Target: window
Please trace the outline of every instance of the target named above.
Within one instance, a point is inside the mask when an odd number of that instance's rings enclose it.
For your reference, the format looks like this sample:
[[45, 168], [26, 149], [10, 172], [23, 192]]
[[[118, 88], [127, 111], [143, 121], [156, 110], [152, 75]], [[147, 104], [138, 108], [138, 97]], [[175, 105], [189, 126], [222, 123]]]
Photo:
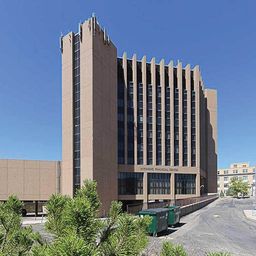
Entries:
[[80, 41], [79, 34], [76, 34], [74, 38], [73, 57], [73, 190], [75, 194], [75, 192], [77, 191], [75, 190], [80, 188]]
[[194, 174], [175, 174], [175, 193], [178, 194], [195, 194], [196, 192], [196, 175]]
[[130, 195], [143, 194], [143, 173], [127, 172], [119, 172], [118, 175], [118, 191], [119, 195]]
[[248, 181], [248, 176], [243, 176], [243, 181]]
[[224, 170], [224, 174], [228, 174], [228, 170]]
[[149, 173], [148, 176], [148, 188], [149, 194], [170, 194], [170, 175], [172, 174], [160, 173]]
[[243, 169], [243, 173], [247, 173], [249, 171], [247, 169]]
[[238, 170], [233, 170], [233, 174], [237, 174], [238, 172]]
[[161, 91], [162, 89], [160, 85], [159, 86], [160, 80], [160, 75], [159, 66], [156, 66], [156, 81], [157, 85], [156, 90], [156, 105], [157, 109], [156, 114], [156, 124], [157, 122], [156, 131], [156, 144], [158, 145], [156, 149], [156, 165], [161, 165], [162, 163], [162, 150], [161, 146], [162, 142], [161, 133], [162, 126], [161, 125], [162, 118], [161, 117]]
[[224, 182], [227, 182], [228, 181], [228, 177], [224, 177]]

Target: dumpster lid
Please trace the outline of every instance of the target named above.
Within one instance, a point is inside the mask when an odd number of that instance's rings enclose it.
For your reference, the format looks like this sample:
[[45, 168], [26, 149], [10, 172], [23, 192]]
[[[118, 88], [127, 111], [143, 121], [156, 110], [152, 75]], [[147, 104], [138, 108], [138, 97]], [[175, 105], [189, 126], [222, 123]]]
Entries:
[[181, 206], [172, 205], [171, 206], [167, 206], [167, 208], [172, 209], [177, 209], [175, 208], [179, 209], [180, 207]]
[[152, 208], [150, 209], [141, 210], [138, 214], [144, 214], [142, 213], [152, 214], [156, 214], [162, 212], [166, 212], [170, 210], [167, 208]]

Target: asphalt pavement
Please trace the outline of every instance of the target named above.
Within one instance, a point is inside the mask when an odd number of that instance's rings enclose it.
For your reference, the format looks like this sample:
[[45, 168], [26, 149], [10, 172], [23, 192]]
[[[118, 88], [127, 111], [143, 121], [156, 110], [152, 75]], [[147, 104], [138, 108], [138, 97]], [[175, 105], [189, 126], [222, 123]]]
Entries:
[[182, 218], [180, 226], [176, 228], [170, 228], [167, 233], [163, 234], [158, 237], [150, 237], [150, 243], [146, 251], [147, 255], [158, 255], [161, 249], [161, 245], [163, 241], [170, 241], [174, 243], [182, 244], [186, 249], [189, 255], [190, 256], [202, 256], [209, 252], [217, 251], [228, 252], [235, 256], [256, 256], [256, 221], [246, 218], [243, 211], [255, 208], [256, 202], [255, 198], [240, 199], [230, 198], [225, 198], [217, 200], [204, 208]]

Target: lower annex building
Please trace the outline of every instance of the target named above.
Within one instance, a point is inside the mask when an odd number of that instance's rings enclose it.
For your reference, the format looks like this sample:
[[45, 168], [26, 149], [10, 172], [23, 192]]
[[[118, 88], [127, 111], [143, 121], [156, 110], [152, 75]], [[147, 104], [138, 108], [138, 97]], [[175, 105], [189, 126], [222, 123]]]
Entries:
[[[147, 203], [151, 201], [173, 200], [199, 196], [206, 193], [217, 193], [217, 94], [215, 90], [205, 88], [198, 65], [192, 68], [188, 65], [183, 67], [181, 61], [176, 65], [172, 62], [166, 64], [163, 59], [158, 64], [155, 59], [147, 60], [146, 55], [140, 60], [134, 55], [130, 60], [124, 52], [122, 57], [117, 57], [117, 48], [110, 39], [105, 30], [101, 28], [94, 16], [79, 25], [79, 33], [71, 32], [61, 38], [60, 43], [62, 58], [62, 161], [49, 163], [47, 172], [42, 171], [40, 166], [47, 166], [45, 161], [32, 161], [0, 160], [0, 184], [6, 189], [0, 189], [0, 200], [5, 200], [11, 194], [16, 193], [23, 200], [47, 200], [52, 193], [60, 193], [73, 196], [75, 192], [82, 184], [84, 179], [95, 179], [98, 184], [98, 191], [102, 205], [102, 214], [107, 211], [112, 200], [120, 200], [125, 204], [140, 203], [147, 207]], [[23, 181], [22, 185], [15, 189], [15, 173], [19, 174]], [[34, 190], [27, 191], [27, 186], [35, 181], [37, 185]], [[49, 181], [51, 185], [47, 193], [47, 185]], [[9, 172], [14, 175], [8, 177]]]

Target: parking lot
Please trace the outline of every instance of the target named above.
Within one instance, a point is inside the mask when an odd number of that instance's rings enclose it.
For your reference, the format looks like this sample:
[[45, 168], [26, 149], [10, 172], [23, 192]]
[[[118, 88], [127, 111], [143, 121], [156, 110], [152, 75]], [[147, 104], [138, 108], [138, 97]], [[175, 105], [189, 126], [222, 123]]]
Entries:
[[255, 198], [244, 199], [222, 198], [224, 199], [219, 199], [202, 209], [198, 211], [186, 216], [181, 219], [181, 223], [179, 227], [169, 228], [168, 232], [157, 237], [150, 237], [150, 243], [147, 249], [148, 255], [156, 255], [161, 249], [161, 245], [163, 241], [170, 241], [174, 243], [178, 243], [183, 245], [191, 256], [197, 256], [206, 255], [206, 252], [217, 251], [222, 251], [229, 252], [233, 255], [242, 256], [249, 256], [256, 255], [256, 222], [245, 217], [243, 210], [249, 209], [253, 209], [254, 205], [256, 202]]

